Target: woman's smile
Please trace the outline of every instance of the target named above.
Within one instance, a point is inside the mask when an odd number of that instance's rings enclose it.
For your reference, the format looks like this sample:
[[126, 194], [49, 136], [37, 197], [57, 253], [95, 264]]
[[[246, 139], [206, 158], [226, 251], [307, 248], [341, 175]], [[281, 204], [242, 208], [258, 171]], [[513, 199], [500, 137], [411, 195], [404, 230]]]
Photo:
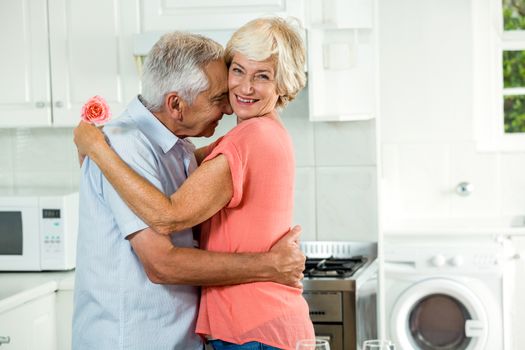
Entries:
[[254, 103], [260, 100], [256, 99], [251, 99], [246, 97], [242, 97], [238, 95], [235, 95], [237, 100], [240, 104], [245, 104], [249, 105]]

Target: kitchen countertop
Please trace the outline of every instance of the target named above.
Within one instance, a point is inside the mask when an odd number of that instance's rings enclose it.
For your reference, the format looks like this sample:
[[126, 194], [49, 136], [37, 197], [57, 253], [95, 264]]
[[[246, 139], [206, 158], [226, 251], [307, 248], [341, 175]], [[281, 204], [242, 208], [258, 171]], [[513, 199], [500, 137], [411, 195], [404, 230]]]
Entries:
[[72, 290], [74, 285], [74, 269], [73, 271], [55, 272], [4, 272], [0, 273], [0, 313], [13, 308], [44, 295], [52, 293], [58, 290]]

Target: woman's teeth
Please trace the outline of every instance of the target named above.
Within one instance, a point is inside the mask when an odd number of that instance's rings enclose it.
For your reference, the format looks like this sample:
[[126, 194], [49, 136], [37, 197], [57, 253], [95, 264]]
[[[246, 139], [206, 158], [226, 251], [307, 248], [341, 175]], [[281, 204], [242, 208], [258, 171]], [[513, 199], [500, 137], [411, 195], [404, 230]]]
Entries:
[[244, 103], [253, 103], [257, 101], [258, 100], [252, 99], [245, 99], [238, 96], [237, 97], [238, 101]]

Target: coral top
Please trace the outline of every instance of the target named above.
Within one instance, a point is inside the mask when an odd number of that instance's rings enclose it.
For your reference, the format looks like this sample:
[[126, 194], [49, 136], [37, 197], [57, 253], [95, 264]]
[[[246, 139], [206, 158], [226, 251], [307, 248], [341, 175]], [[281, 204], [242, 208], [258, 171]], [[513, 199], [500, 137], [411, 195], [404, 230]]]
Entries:
[[[266, 252], [289, 230], [292, 218], [295, 164], [291, 139], [279, 121], [266, 117], [260, 117], [244, 121], [219, 140], [205, 161], [213, 158], [220, 154], [224, 154], [228, 160], [233, 182], [233, 196], [229, 204], [202, 225], [201, 247], [209, 251], [228, 252]], [[314, 331], [309, 317], [308, 306], [302, 295], [302, 290], [270, 282], [259, 282], [231, 286], [215, 287], [203, 287], [196, 332], [214, 338], [239, 344], [251, 341], [256, 341], [272, 346], [284, 349], [295, 349], [296, 342], [301, 339], [314, 338]]]

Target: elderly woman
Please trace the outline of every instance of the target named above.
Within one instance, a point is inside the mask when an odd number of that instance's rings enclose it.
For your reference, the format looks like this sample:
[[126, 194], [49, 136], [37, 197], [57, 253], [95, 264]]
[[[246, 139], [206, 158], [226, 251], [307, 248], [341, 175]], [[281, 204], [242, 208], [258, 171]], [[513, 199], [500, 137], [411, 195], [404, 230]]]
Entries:
[[[280, 18], [263, 18], [249, 22], [234, 33], [226, 47], [225, 58], [229, 71], [228, 83], [230, 103], [237, 118], [238, 126], [196, 156], [209, 164], [204, 172], [200, 167], [186, 181], [180, 189], [169, 198], [137, 175], [121, 161], [116, 161], [113, 153], [94, 126], [83, 125], [77, 129], [75, 141], [80, 150], [94, 160], [131, 208], [159, 233], [169, 234], [208, 219], [201, 227], [201, 247], [210, 251], [227, 252], [266, 252], [289, 229], [292, 217], [295, 162], [291, 140], [277, 112], [294, 98], [305, 85], [305, 49], [300, 36], [293, 27]], [[315, 337], [307, 306], [300, 289], [269, 282], [258, 282], [231, 286], [203, 288], [196, 332], [210, 339], [215, 349], [294, 349], [298, 340]]]

